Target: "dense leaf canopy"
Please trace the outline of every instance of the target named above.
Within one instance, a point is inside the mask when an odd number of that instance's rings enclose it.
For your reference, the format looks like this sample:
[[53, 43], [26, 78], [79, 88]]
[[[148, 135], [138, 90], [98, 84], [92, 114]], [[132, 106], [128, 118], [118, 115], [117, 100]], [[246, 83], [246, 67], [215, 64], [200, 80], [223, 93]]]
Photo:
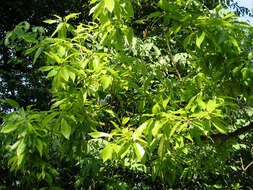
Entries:
[[[252, 120], [253, 108], [253, 48], [252, 44], [253, 26], [247, 23], [238, 21], [238, 17], [226, 8], [229, 2], [217, 3], [220, 1], [178, 0], [144, 1], [116, 0], [93, 0], [84, 7], [90, 10], [85, 14], [73, 13], [43, 20], [51, 26], [48, 31], [43, 27], [34, 26], [25, 21], [18, 24], [15, 29], [7, 33], [3, 42], [12, 64], [8, 69], [17, 66], [20, 72], [24, 66], [26, 75], [16, 73], [8, 77], [18, 76], [15, 81], [21, 80], [22, 86], [29, 86], [24, 79], [34, 80], [41, 89], [32, 102], [30, 96], [25, 103], [15, 90], [17, 84], [13, 84], [12, 95], [1, 102], [14, 108], [3, 117], [0, 136], [3, 143], [0, 152], [4, 155], [1, 170], [9, 175], [0, 182], [6, 187], [29, 189], [36, 188], [55, 189], [136, 189], [201, 188], [205, 189], [224, 188], [230, 189], [249, 188], [252, 181], [252, 134], [253, 124]], [[27, 106], [28, 102], [35, 105]], [[72, 8], [63, 13], [69, 13]]]

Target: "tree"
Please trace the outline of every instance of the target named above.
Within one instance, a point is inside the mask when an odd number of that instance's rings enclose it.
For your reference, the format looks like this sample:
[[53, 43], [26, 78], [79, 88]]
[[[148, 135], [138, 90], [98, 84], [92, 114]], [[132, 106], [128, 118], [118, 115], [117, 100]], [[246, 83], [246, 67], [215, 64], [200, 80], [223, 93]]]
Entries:
[[[152, 12], [143, 18], [136, 19], [134, 10], [138, 10], [138, 6], [142, 6], [141, 1], [93, 0], [91, 12], [94, 21], [85, 24], [71, 25], [69, 20], [79, 16], [75, 12], [63, 18], [58, 16], [53, 20], [45, 20], [49, 24], [58, 24], [51, 37], [42, 36], [40, 40], [33, 43], [30, 39], [34, 34], [27, 30], [27, 22], [17, 26], [16, 30], [23, 30], [22, 38], [26, 33], [27, 37], [22, 39], [27, 45], [26, 55], [33, 54], [35, 65], [38, 60], [44, 63], [40, 70], [47, 73], [47, 78], [52, 78], [52, 104], [49, 111], [20, 108], [5, 116], [1, 132], [5, 145], [1, 152], [8, 151], [7, 158], [12, 171], [25, 175], [19, 182], [23, 188], [41, 187], [46, 186], [50, 188], [65, 188], [70, 187], [100, 189], [154, 188], [156, 184], [149, 181], [161, 180], [161, 188], [185, 186], [196, 179], [206, 180], [206, 175], [224, 174], [228, 154], [242, 145], [234, 137], [245, 134], [248, 141], [244, 146], [249, 147], [252, 142], [252, 71], [252, 25], [238, 21], [236, 16], [220, 5], [211, 10], [199, 1], [175, 1], [161, 0], [153, 3]], [[18, 41], [20, 37], [16, 32], [8, 34], [6, 41]], [[251, 171], [250, 162], [243, 169], [244, 174]], [[138, 181], [123, 175], [136, 173]], [[227, 184], [211, 184], [211, 188]], [[140, 30], [141, 24], [145, 24], [142, 35]], [[245, 123], [237, 123], [240, 116]], [[18, 103], [8, 101], [18, 108]], [[233, 188], [240, 187], [233, 182]]]
[[[20, 105], [24, 107], [31, 104], [35, 104], [37, 109], [49, 109], [50, 95], [49, 88], [50, 90], [50, 81], [41, 81], [43, 77], [38, 70], [39, 64], [33, 65], [31, 56], [24, 57], [22, 52], [25, 51], [25, 45], [20, 41], [18, 47], [14, 49], [8, 48], [4, 45], [3, 40], [0, 40], [0, 47], [1, 52], [0, 61], [0, 70], [1, 84], [0, 88], [1, 98], [5, 99], [8, 98], [14, 99], [20, 103]], [[1, 39], [4, 39], [7, 32], [13, 29], [16, 25], [22, 21], [27, 21], [32, 25], [45, 27], [45, 25], [42, 21], [51, 17], [56, 14], [62, 17], [71, 12], [81, 12], [78, 18], [74, 20], [74, 23], [85, 22], [91, 21], [91, 17], [88, 13], [90, 8], [88, 1], [64, 1], [64, 2], [55, 0], [53, 1], [17, 1], [13, 0], [11, 1], [4, 1], [0, 9], [0, 33]], [[250, 11], [244, 7], [240, 7], [234, 2], [213, 0], [215, 1], [200, 1], [210, 9], [215, 8], [219, 2], [222, 2], [224, 6], [232, 6], [236, 8], [236, 13], [239, 14], [250, 14]], [[141, 3], [142, 7], [134, 6], [134, 11], [139, 13], [133, 16], [135, 16], [134, 20], [143, 19], [155, 10], [149, 6], [156, 1], [142, 1]], [[148, 31], [148, 23], [142, 25], [138, 24], [132, 25], [137, 36], [143, 35], [143, 32]], [[10, 108], [7, 104], [1, 104], [1, 112], [4, 113], [9, 112]], [[53, 27], [47, 27], [48, 33], [52, 33]]]
[[[25, 107], [33, 103], [38, 109], [49, 109], [49, 103], [51, 98], [49, 89], [51, 88], [50, 83], [52, 82], [43, 80], [43, 74], [37, 70], [44, 63], [34, 65], [32, 56], [24, 56], [24, 52], [27, 48], [27, 44], [23, 44], [23, 38], [20, 34], [20, 38], [18, 42], [7, 47], [4, 43], [4, 39], [8, 31], [13, 30], [13, 28], [21, 22], [26, 21], [31, 25], [44, 27], [47, 25], [41, 21], [51, 17], [56, 14], [63, 16], [71, 12], [82, 12], [78, 19], [74, 20], [78, 23], [82, 21], [91, 20], [88, 14], [89, 8], [87, 1], [64, 1], [64, 2], [55, 0], [45, 1], [27, 1], [14, 0], [2, 2], [0, 9], [0, 52], [0, 76], [1, 80], [0, 87], [0, 97], [4, 99], [10, 98], [18, 101], [21, 106]], [[7, 104], [2, 104], [0, 110], [3, 114], [7, 112], [11, 109]], [[47, 32], [50, 33], [55, 29], [47, 27]], [[15, 30], [13, 32], [19, 32], [21, 31]]]

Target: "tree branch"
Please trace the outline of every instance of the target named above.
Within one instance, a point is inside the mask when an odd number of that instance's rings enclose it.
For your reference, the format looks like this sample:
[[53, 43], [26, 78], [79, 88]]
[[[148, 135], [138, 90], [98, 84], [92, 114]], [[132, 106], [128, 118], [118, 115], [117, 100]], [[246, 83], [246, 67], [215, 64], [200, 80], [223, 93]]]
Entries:
[[[225, 141], [232, 138], [236, 137], [248, 131], [253, 130], [253, 123], [250, 123], [248, 126], [244, 127], [238, 129], [233, 132], [226, 134], [228, 135], [222, 134], [214, 134], [210, 136], [212, 140], [213, 138], [214, 142], [216, 140], [220, 140]], [[201, 136], [201, 140], [206, 141], [204, 140], [209, 140], [209, 138], [205, 136]]]

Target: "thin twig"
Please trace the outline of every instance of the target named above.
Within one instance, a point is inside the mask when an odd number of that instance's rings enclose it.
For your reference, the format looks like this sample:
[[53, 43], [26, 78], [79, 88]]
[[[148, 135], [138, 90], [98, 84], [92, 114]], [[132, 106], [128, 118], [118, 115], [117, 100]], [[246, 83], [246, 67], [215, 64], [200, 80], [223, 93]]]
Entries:
[[166, 42], [169, 52], [171, 61], [172, 61], [173, 65], [173, 66], [175, 69], [177, 74], [180, 81], [182, 81], [181, 75], [180, 74], [177, 68], [176, 63], [174, 60], [174, 55], [173, 57], [172, 51], [170, 46], [169, 41], [166, 34], [166, 30], [163, 25], [163, 29]]

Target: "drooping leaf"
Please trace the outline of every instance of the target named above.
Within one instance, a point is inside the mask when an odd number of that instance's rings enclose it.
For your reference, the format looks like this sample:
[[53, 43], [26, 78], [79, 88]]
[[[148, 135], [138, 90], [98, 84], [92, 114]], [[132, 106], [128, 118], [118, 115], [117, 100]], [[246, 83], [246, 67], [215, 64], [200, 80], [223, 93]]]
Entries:
[[139, 126], [136, 130], [135, 132], [135, 136], [138, 137], [143, 133], [150, 124], [151, 122], [152, 124], [153, 120], [148, 120], [146, 121]]
[[17, 129], [18, 127], [18, 125], [12, 124], [8, 124], [8, 125], [4, 127], [1, 129], [1, 133], [9, 133]]
[[42, 153], [43, 149], [43, 145], [42, 141], [38, 138], [37, 137], [37, 142], [36, 147], [39, 152], [39, 153], [42, 158], [42, 154], [43, 152]]
[[58, 69], [54, 69], [52, 70], [47, 74], [47, 78], [53, 77], [54, 76], [58, 73]]
[[217, 118], [212, 118], [212, 122], [215, 127], [219, 132], [223, 134], [227, 134], [227, 127], [224, 121], [221, 120]]
[[253, 52], [250, 52], [248, 55], [248, 60], [252, 60], [253, 58]]
[[107, 75], [104, 75], [101, 79], [102, 86], [104, 90], [106, 89], [111, 85], [112, 81], [111, 77]]
[[130, 149], [130, 143], [127, 142], [127, 143], [122, 144], [118, 153], [118, 154], [122, 160], [125, 156], [126, 156]]
[[34, 65], [36, 61], [37, 60], [41, 53], [44, 49], [44, 47], [39, 47], [36, 52], [34, 56], [33, 63]]
[[69, 140], [69, 139], [71, 132], [71, 127], [68, 123], [63, 117], [61, 120], [61, 132], [64, 137]]
[[113, 150], [114, 152], [113, 147], [114, 146], [110, 143], [109, 142], [101, 152], [101, 156], [104, 162], [108, 160], [111, 160], [113, 155]]
[[6, 99], [6, 102], [11, 106], [14, 108], [18, 108], [21, 106], [14, 100], [10, 99]]
[[160, 107], [158, 103], [154, 105], [152, 109], [152, 113], [155, 114], [159, 113], [160, 111]]
[[122, 119], [122, 123], [123, 125], [127, 124], [130, 119], [130, 117], [125, 117]]
[[141, 161], [145, 153], [145, 151], [143, 147], [138, 143], [134, 143], [134, 150], [137, 157], [139, 161]]
[[207, 104], [207, 110], [209, 113], [213, 112], [216, 108], [216, 104], [217, 106], [216, 101], [217, 100], [209, 100]]
[[181, 124], [181, 122], [177, 122], [176, 125], [175, 123], [173, 127], [172, 125], [172, 127], [169, 134], [169, 138], [171, 138], [174, 134], [176, 130], [177, 129], [178, 129]]
[[113, 10], [115, 5], [115, 1], [113, 0], [105, 0], [105, 6], [111, 13]]
[[196, 44], [199, 49], [201, 45], [205, 38], [205, 32], [203, 31], [200, 36], [197, 36], [196, 43]]
[[21, 141], [17, 148], [17, 155], [20, 156], [24, 151], [26, 147], [26, 143], [25, 143], [24, 139], [22, 140]]

